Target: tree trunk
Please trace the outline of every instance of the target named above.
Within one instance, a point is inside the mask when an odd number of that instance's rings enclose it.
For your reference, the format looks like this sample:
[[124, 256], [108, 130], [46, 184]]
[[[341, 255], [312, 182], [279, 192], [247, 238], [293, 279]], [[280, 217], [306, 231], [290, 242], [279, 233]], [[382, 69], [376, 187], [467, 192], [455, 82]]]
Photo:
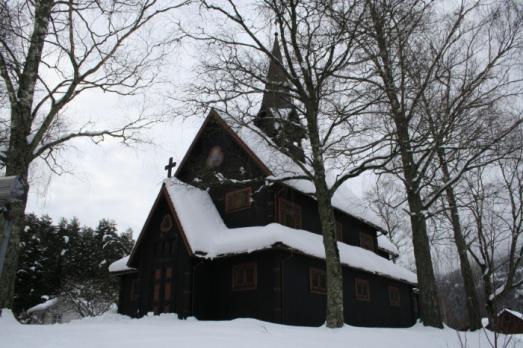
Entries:
[[331, 201], [331, 194], [326, 181], [325, 166], [322, 155], [322, 149], [317, 126], [317, 106], [313, 103], [309, 103], [307, 115], [309, 135], [313, 160], [312, 165], [314, 172], [314, 182], [319, 215], [321, 224], [325, 252], [327, 291], [326, 324], [328, 328], [338, 328], [344, 325], [343, 277], [336, 237], [335, 219]]
[[315, 182], [319, 216], [321, 224], [323, 237], [323, 241], [326, 257], [327, 295], [326, 321], [327, 327], [332, 328], [342, 327], [344, 323], [343, 277], [336, 237], [335, 228], [335, 221], [333, 209], [332, 209], [330, 197], [325, 180], [316, 180]]
[[[36, 1], [35, 6], [33, 31], [31, 35], [31, 39], [22, 73], [20, 77], [15, 101], [11, 100], [10, 129], [9, 147], [5, 164], [7, 176], [15, 175], [22, 176], [27, 182], [29, 166], [34, 157], [26, 137], [31, 133], [32, 117], [32, 111], [35, 88], [45, 40], [48, 33], [48, 27], [51, 16], [51, 12], [54, 5], [54, 0]], [[9, 218], [14, 222], [3, 271], [0, 277], [0, 308], [11, 308], [13, 299], [15, 281], [18, 262], [20, 235], [23, 228], [24, 216], [27, 201], [28, 185], [20, 202], [12, 203], [10, 207]], [[0, 235], [3, 239], [3, 227], [2, 225]]]
[[[15, 281], [20, 247], [19, 247], [21, 232], [23, 228], [25, 210], [27, 202], [28, 185], [26, 186], [23, 197], [20, 201], [11, 203], [9, 207], [8, 219], [12, 221], [12, 230], [4, 266], [2, 274], [0, 276], [0, 308], [11, 308], [13, 299]], [[28, 159], [27, 148], [29, 147], [24, 136], [22, 141], [14, 141], [14, 137], [18, 136], [19, 129], [12, 128], [11, 139], [11, 144], [6, 165], [6, 176], [18, 175], [27, 180], [29, 162], [24, 159]], [[5, 218], [1, 227], [0, 225], [0, 240], [4, 239], [4, 224], [6, 223]]]
[[408, 131], [408, 127], [401, 122], [396, 122], [398, 139], [401, 145], [400, 147], [406, 190], [410, 213], [410, 217], [412, 228], [412, 236], [418, 282], [420, 293], [420, 313], [421, 319], [424, 325], [443, 328], [440, 306], [437, 287], [433, 268], [430, 245], [427, 232], [426, 219], [424, 214], [422, 200], [416, 179], [417, 175], [417, 171], [414, 165], [415, 164], [410, 145], [410, 139]]
[[[464, 287], [466, 299], [466, 305], [469, 322], [469, 328], [472, 330], [476, 330], [482, 328], [480, 308], [475, 285], [472, 269], [468, 257], [468, 247], [462, 232], [461, 224], [454, 191], [453, 187], [447, 184], [446, 193], [454, 236], [455, 242], [459, 256], [461, 273], [464, 283]], [[438, 151], [438, 156], [442, 170], [445, 182], [448, 183], [450, 180], [450, 176], [444, 154], [443, 149], [439, 148]]]

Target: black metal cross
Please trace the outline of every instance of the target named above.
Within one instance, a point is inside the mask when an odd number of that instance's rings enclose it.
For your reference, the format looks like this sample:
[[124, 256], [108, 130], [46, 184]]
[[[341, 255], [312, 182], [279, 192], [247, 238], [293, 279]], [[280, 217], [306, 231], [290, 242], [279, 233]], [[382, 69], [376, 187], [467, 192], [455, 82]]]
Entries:
[[169, 159], [169, 163], [164, 167], [165, 169], [168, 173], [168, 178], [171, 178], [172, 174], [172, 169], [175, 168], [175, 167], [177, 163], [175, 162], [173, 162], [173, 157], [170, 157]]

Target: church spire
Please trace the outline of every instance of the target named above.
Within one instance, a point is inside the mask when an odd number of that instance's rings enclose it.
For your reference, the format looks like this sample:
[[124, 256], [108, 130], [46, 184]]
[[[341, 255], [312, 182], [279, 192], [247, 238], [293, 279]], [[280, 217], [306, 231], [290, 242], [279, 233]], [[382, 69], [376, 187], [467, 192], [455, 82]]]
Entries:
[[282, 66], [283, 62], [277, 35], [275, 35], [268, 72], [267, 71], [266, 84], [260, 109], [253, 123], [264, 132], [279, 146], [286, 149], [287, 152], [300, 161], [304, 161], [304, 154], [301, 144], [302, 139], [305, 138], [305, 131], [300, 121], [298, 114], [290, 96], [289, 82]]
[[272, 108], [280, 109], [285, 108], [292, 108], [293, 106], [290, 100], [289, 94], [288, 81], [285, 73], [281, 65], [283, 61], [277, 34], [276, 32], [271, 53], [272, 55], [266, 79], [266, 85], [262, 101], [261, 110]]

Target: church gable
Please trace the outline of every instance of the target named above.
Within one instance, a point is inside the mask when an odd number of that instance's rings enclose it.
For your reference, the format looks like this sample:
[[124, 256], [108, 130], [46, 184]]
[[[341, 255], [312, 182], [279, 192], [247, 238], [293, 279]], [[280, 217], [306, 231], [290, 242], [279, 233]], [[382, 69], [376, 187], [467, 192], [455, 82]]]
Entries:
[[260, 161], [252, 151], [225, 123], [212, 109], [179, 166], [175, 174], [182, 181], [199, 186], [218, 186], [224, 183], [225, 179], [232, 180], [236, 182], [257, 178], [261, 180], [266, 176], [271, 174], [270, 170]]
[[176, 254], [182, 252], [188, 256], [192, 255], [192, 251], [186, 237], [177, 215], [170, 201], [167, 192], [163, 186], [152, 208], [130, 256], [127, 264], [131, 267], [138, 267], [151, 261], [156, 262], [173, 258], [177, 255]]

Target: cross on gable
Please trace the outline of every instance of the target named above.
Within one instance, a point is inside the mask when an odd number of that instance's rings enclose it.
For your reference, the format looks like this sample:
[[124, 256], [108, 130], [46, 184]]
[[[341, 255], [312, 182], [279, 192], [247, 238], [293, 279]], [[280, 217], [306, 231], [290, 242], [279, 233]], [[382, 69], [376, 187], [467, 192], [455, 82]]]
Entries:
[[177, 163], [173, 161], [173, 157], [171, 157], [170, 156], [168, 164], [163, 168], [167, 171], [168, 175], [167, 173], [168, 178], [171, 178], [172, 174], [172, 169], [175, 168]]

